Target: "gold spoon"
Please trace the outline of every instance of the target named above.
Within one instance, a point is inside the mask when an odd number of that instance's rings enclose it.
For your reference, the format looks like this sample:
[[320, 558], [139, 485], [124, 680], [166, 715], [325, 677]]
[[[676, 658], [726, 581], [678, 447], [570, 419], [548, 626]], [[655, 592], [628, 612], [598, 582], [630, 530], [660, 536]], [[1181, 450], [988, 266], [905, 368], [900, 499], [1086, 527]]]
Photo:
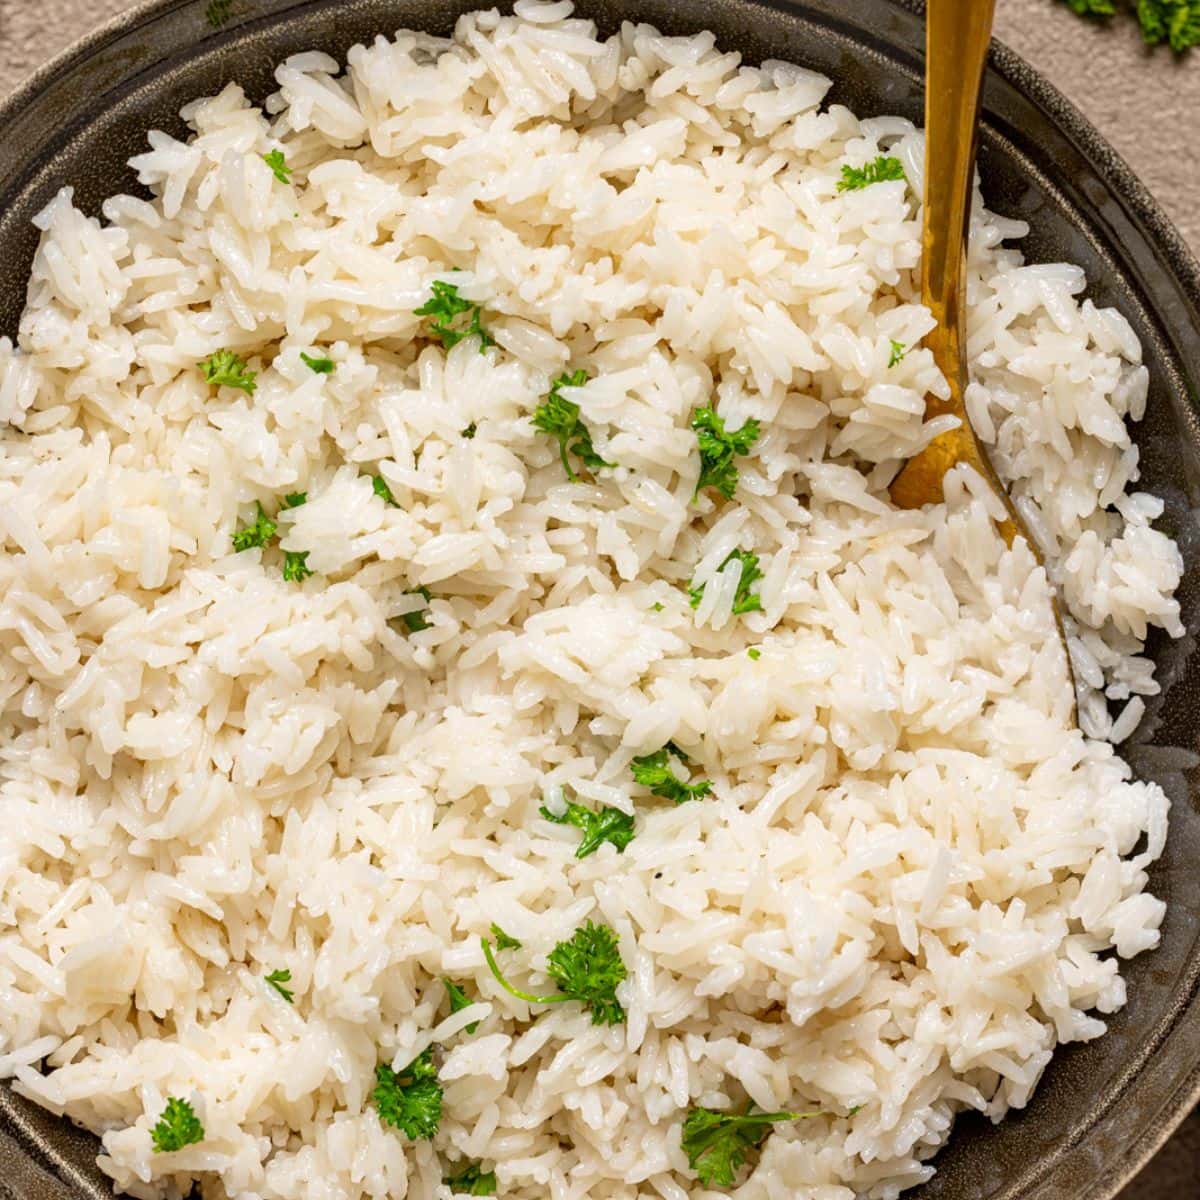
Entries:
[[[996, 0], [927, 0], [924, 195], [922, 269], [922, 298], [937, 323], [925, 340], [949, 386], [950, 398], [926, 397], [926, 419], [950, 413], [959, 418], [959, 426], [938, 436], [906, 464], [888, 489], [897, 507], [910, 509], [944, 501], [943, 481], [946, 472], [961, 462], [970, 465], [986, 480], [1009, 514], [998, 528], [1008, 545], [1020, 534], [1041, 563], [1039, 549], [994, 470], [968, 419], [964, 398], [969, 376], [965, 354], [965, 289], [966, 257], [982, 88]], [[1072, 667], [1060, 611], [1055, 599], [1054, 612], [1074, 692]]]

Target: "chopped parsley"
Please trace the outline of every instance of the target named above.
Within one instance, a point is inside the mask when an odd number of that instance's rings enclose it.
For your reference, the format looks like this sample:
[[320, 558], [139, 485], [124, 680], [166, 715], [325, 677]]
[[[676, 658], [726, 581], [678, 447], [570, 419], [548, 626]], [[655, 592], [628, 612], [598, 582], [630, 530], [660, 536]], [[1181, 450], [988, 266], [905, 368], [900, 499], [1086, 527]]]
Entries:
[[841, 171], [842, 177], [837, 186], [838, 193], [860, 190], [877, 183], [888, 181], [906, 180], [906, 176], [900, 159], [893, 156], [880, 155], [876, 159], [862, 167], [842, 166]]
[[617, 465], [605, 460], [595, 451], [589, 430], [580, 417], [580, 406], [565, 399], [559, 390], [564, 387], [580, 387], [588, 381], [588, 374], [583, 368], [574, 372], [561, 374], [554, 382], [546, 399], [535, 411], [531, 419], [534, 427], [556, 439], [559, 445], [561, 462], [568, 477], [573, 482], [579, 478], [571, 466], [569, 455], [573, 454], [592, 472]]
[[825, 1115], [819, 1112], [793, 1112], [755, 1113], [751, 1104], [743, 1114], [716, 1111], [701, 1107], [690, 1109], [684, 1123], [681, 1145], [691, 1167], [705, 1187], [732, 1187], [749, 1150], [756, 1148], [765, 1138], [771, 1125], [775, 1123]]
[[471, 422], [468, 426], [461, 430], [461, 435], [464, 439], [471, 440], [476, 436], [477, 430], [477, 426], [475, 422]]
[[206, 382], [215, 386], [225, 386], [242, 390], [248, 394], [254, 394], [256, 387], [256, 372], [249, 370], [245, 361], [231, 350], [223, 349], [217, 351], [197, 364], [201, 371]]
[[432, 1058], [432, 1048], [428, 1048], [398, 1073], [384, 1062], [376, 1066], [376, 1085], [372, 1092], [372, 1100], [382, 1122], [401, 1131], [411, 1140], [430, 1138], [437, 1133], [442, 1114], [443, 1093]]
[[372, 477], [372, 486], [374, 494], [384, 500], [387, 505], [394, 507], [400, 507], [393, 494], [389, 486], [382, 476], [378, 475]]
[[[741, 565], [741, 571], [732, 606], [732, 614], [739, 615], [754, 611], [761, 611], [761, 599], [759, 595], [750, 591], [751, 587], [763, 577], [763, 573], [759, 567], [759, 559], [757, 555], [749, 551], [735, 550], [728, 555], [719, 568], [718, 574], [722, 573], [728, 564], [736, 559]], [[707, 584], [689, 587], [689, 606], [694, 609], [699, 607]]]
[[294, 992], [285, 985], [291, 982], [291, 974], [290, 969], [280, 969], [271, 972], [265, 976], [265, 982], [284, 1000], [291, 1005], [294, 1001]]
[[908, 348], [903, 344], [893, 339], [889, 339], [890, 345], [890, 352], [888, 366], [890, 368], [894, 367], [902, 361], [908, 352]]
[[[479, 336], [481, 353], [495, 343], [482, 324], [482, 306], [459, 296], [457, 286], [441, 280], [434, 280], [431, 284], [432, 297], [424, 304], [415, 310], [415, 315], [430, 317], [433, 335], [441, 339], [444, 348], [450, 349], [466, 338], [472, 336]], [[466, 322], [459, 319], [469, 313]]]
[[457, 1175], [444, 1177], [443, 1183], [455, 1194], [463, 1194], [473, 1196], [491, 1196], [496, 1194], [497, 1183], [494, 1171], [483, 1172], [479, 1163], [469, 1165]]
[[302, 506], [307, 502], [307, 492], [299, 492], [286, 494], [283, 499], [280, 506], [282, 510], [293, 509]]
[[508, 934], [497, 924], [493, 922], [490, 927], [492, 935], [496, 940], [496, 950], [517, 949], [521, 949], [524, 943]]
[[[1200, 44], [1200, 0], [1137, 0], [1135, 9], [1144, 41], [1151, 46], [1167, 43], [1178, 54]], [[1114, 16], [1117, 12], [1117, 4], [1112, 0], [1064, 0], [1070, 9], [1081, 16], [1104, 19]]]
[[756, 419], [747, 419], [737, 431], [727, 432], [723, 418], [711, 406], [699, 408], [693, 413], [691, 427], [696, 432], [701, 461], [701, 471], [693, 496], [694, 500], [706, 487], [713, 487], [727, 499], [733, 498], [739, 479], [739, 471], [734, 462], [735, 456], [746, 456], [759, 436], [760, 426]]
[[312, 371], [319, 374], [331, 374], [335, 368], [335, 363], [329, 357], [319, 356], [311, 356], [302, 351], [299, 356], [305, 364]]
[[761, 658], [762, 650], [756, 647], [750, 647], [747, 651], [748, 657], [753, 661], [757, 661]]
[[668, 742], [666, 746], [652, 754], [636, 757], [632, 760], [631, 767], [635, 782], [648, 788], [653, 795], [672, 800], [677, 805], [692, 800], [699, 799], [711, 794], [712, 786], [710, 781], [702, 779], [695, 783], [682, 781], [672, 768], [669, 758], [673, 757], [686, 766], [690, 762], [689, 757], [672, 742]]
[[547, 972], [560, 989], [558, 993], [545, 996], [534, 995], [515, 988], [506, 980], [496, 961], [490, 940], [481, 937], [481, 944], [490, 970], [500, 985], [513, 996], [532, 1004], [550, 1004], [576, 1000], [582, 1002], [590, 1013], [593, 1025], [617, 1024], [625, 1020], [625, 1011], [616, 997], [616, 988], [628, 975], [620, 955], [616, 934], [607, 926], [588, 921], [577, 929], [571, 938], [558, 943], [548, 957]]
[[277, 523], [267, 515], [261, 503], [256, 501], [256, 517], [253, 522], [235, 531], [232, 537], [232, 544], [235, 551], [240, 552], [253, 548], [262, 548], [268, 545], [277, 533]]
[[423, 597], [426, 602], [426, 607], [403, 614], [400, 618], [409, 633], [419, 632], [429, 628], [431, 623], [426, 616], [431, 595], [429, 588], [421, 587], [415, 591], [407, 594]]
[[291, 184], [291, 168], [287, 167], [285, 157], [282, 151], [278, 149], [274, 149], [262, 155], [262, 159], [271, 170], [277, 180], [282, 183]]
[[291, 582], [301, 582], [315, 574], [313, 570], [307, 566], [308, 551], [285, 551], [283, 569], [282, 573], [284, 580]]
[[[470, 1006], [476, 1002], [469, 997], [464, 989], [446, 977], [442, 977], [441, 981], [446, 991], [449, 1002], [451, 1015], [456, 1013]], [[465, 1027], [465, 1031], [469, 1034], [474, 1034], [480, 1025], [476, 1020]]]
[[583, 837], [575, 853], [576, 858], [582, 859], [595, 852], [605, 841], [610, 843], [621, 853], [635, 835], [633, 816], [613, 807], [603, 807], [598, 812], [568, 800], [563, 815], [556, 815], [546, 806], [540, 807], [539, 812], [546, 819], [555, 823], [572, 825], [582, 831]]
[[164, 1110], [150, 1132], [155, 1152], [162, 1153], [177, 1151], [189, 1145], [203, 1142], [205, 1135], [204, 1128], [189, 1101], [170, 1096], [167, 1100]]

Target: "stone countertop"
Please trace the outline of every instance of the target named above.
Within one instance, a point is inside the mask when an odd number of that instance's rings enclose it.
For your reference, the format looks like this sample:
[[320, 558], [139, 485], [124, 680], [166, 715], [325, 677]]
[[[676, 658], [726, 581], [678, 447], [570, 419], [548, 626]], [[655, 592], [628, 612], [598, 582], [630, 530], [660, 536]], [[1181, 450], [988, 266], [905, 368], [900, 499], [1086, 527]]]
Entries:
[[[1195, 250], [1200, 255], [1200, 64], [1200, 50], [1178, 59], [1164, 48], [1151, 51], [1143, 46], [1134, 20], [1124, 17], [1109, 29], [1078, 19], [1058, 0], [998, 0], [997, 36], [1036, 66], [1083, 111], [1133, 167]], [[132, 0], [0, 0], [0, 96], [56, 53], [111, 16], [132, 6]], [[1123, 1192], [1119, 1200], [1190, 1200], [1200, 1192], [1200, 1114], [1193, 1115], [1137, 1180]]]

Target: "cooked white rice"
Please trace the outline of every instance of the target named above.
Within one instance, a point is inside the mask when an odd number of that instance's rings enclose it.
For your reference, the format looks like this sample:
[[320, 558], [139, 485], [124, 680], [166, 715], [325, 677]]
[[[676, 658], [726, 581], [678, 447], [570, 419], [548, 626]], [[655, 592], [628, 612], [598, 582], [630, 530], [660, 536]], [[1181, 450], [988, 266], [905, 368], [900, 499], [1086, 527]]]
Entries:
[[[1142, 645], [1151, 624], [1177, 636], [1180, 557], [1143, 492], [1125, 420], [1141, 418], [1148, 387], [1137, 338], [1119, 313], [1077, 302], [1084, 276], [1074, 265], [1026, 266], [1010, 242], [1026, 227], [977, 208], [971, 244], [971, 414], [1044, 551], [1072, 624], [1083, 733], [1072, 727], [1069, 684], [1043, 572], [1023, 542], [1007, 552], [992, 530], [983, 485], [961, 473], [947, 481], [947, 505], [920, 514], [892, 509], [885, 484], [930, 435], [922, 397], [945, 386], [921, 340], [932, 324], [917, 291], [922, 137], [907, 121], [821, 107], [828, 80], [788, 63], [747, 69], [706, 35], [675, 39], [633, 24], [606, 41], [562, 3], [518, 2], [516, 16], [464, 16], [450, 41], [407, 32], [351, 50], [347, 69], [319, 51], [285, 61], [264, 112], [235, 86], [187, 108], [188, 143], [157, 133], [132, 165], [155, 199], [111, 198], [99, 223], [76, 210], [68, 187], [47, 207], [17, 347], [0, 341], [2, 805], [0, 837], [0, 1072], [23, 1094], [103, 1135], [102, 1169], [132, 1195], [313, 1199], [447, 1196], [442, 1175], [481, 1160], [506, 1198], [681, 1197], [701, 1191], [679, 1142], [689, 1106], [818, 1109], [828, 1116], [777, 1125], [743, 1176], [742, 1197], [889, 1197], [926, 1178], [959, 1110], [1024, 1106], [1058, 1043], [1097, 1037], [1126, 996], [1117, 961], [1155, 946], [1164, 905], [1143, 889], [1166, 836], [1167, 799], [1114, 754], [1156, 687]], [[525, 942], [512, 971], [544, 992], [546, 954], [587, 918], [619, 933], [626, 1023], [596, 1027], [578, 1003], [533, 1009], [500, 990], [479, 948], [493, 920]], [[435, 1139], [415, 1142], [383, 1124], [369, 1097], [377, 1061], [402, 1065], [436, 1042], [446, 1111]], [[583, 367], [592, 377], [575, 398], [610, 469], [573, 484], [530, 416], [560, 372]], [[690, 414], [711, 401], [732, 429], [755, 417], [763, 426], [733, 500], [692, 496], [700, 467]], [[443, 350], [414, 311], [451, 269], [499, 345]], [[537, 815], [548, 796], [636, 813], [636, 839], [576, 860], [579, 833]], [[677, 807], [633, 784], [629, 762], [674, 739], [715, 794]], [[278, 549], [231, 552], [234, 528], [298, 490], [309, 502], [280, 516], [283, 549], [308, 552], [313, 579], [285, 582]], [[150, 1132], [170, 1095], [193, 1103], [207, 1136], [179, 1152], [154, 1153]], [[259, 371], [255, 395], [205, 384], [196, 362], [227, 347]], [[908, 179], [839, 194], [840, 170], [886, 152], [901, 158]], [[760, 555], [762, 612], [732, 615], [735, 547]], [[481, 1001], [447, 1020], [443, 975]], [[394, 618], [420, 607], [430, 589], [429, 628], [411, 634]], [[283, 967], [292, 974], [291, 1008], [263, 980]], [[282, 149], [293, 181], [277, 182], [261, 155]], [[329, 353], [334, 372], [313, 373], [300, 354]], [[890, 341], [914, 348], [889, 369]], [[399, 507], [372, 491], [381, 473]], [[685, 588], [709, 583], [695, 612]]]

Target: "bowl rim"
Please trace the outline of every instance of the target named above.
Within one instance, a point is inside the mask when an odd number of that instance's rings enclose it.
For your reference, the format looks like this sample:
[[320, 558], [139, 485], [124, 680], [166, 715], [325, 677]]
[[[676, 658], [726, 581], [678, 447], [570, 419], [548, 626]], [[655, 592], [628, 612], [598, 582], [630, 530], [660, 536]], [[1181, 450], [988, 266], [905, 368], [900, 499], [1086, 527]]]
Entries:
[[[1200, 315], [1200, 245], [1192, 247], [1132, 167], [1074, 102], [1020, 54], [993, 36], [987, 68], [1048, 113], [1091, 161], [1103, 163], [1103, 178], [1134, 221], [1143, 228], [1147, 242], [1160, 252], [1166, 270], [1196, 313]], [[5, 125], [38, 99], [39, 95], [61, 78], [70, 74], [111, 42], [134, 32], [142, 25], [192, 6], [197, 0], [139, 0], [77, 38], [22, 80], [6, 95], [0, 97], [0, 126]], [[1126, 1151], [1100, 1178], [1100, 1190], [1088, 1200], [1113, 1200], [1144, 1168], [1200, 1102], [1200, 1064], [1199, 1060]], [[892, 5], [923, 17], [927, 0], [889, 0]], [[509, 0], [478, 0], [479, 8], [509, 4]], [[70, 1187], [55, 1162], [50, 1165], [57, 1179]], [[764, 0], [733, 0], [752, 9]], [[1175, 998], [1186, 1007], [1193, 998], [1179, 993]], [[21, 1150], [28, 1152], [28, 1146], [21, 1137]], [[242, 27], [230, 21], [230, 32]], [[1150, 1055], [1164, 1051], [1163, 1042]], [[218, 36], [224, 26], [212, 29]]]

